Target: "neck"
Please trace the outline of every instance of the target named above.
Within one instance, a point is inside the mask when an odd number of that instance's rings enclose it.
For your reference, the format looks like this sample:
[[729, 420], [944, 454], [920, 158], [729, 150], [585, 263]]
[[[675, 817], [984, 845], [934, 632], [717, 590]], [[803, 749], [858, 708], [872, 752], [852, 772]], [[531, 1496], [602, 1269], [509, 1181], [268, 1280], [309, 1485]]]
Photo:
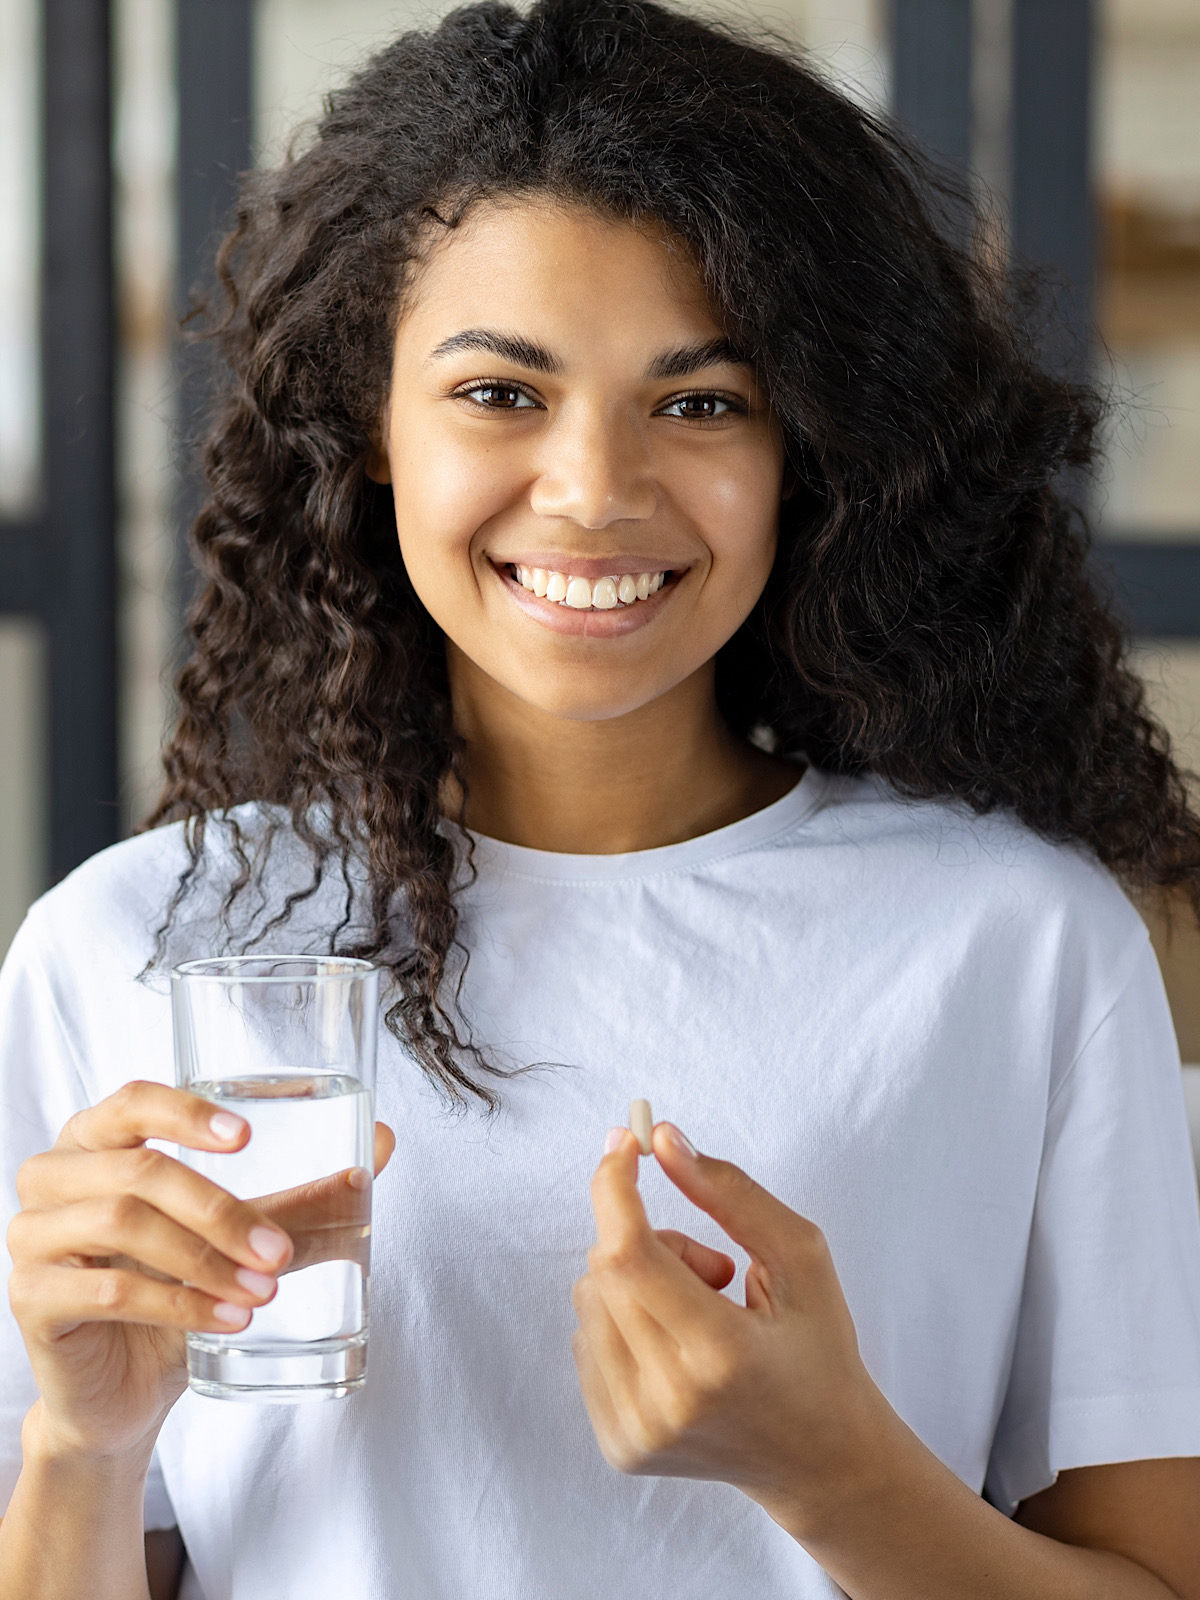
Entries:
[[[448, 661], [456, 727], [467, 746], [467, 801], [462, 815], [471, 830], [515, 844], [563, 854], [615, 854], [677, 843], [732, 823], [781, 797], [797, 782], [797, 768], [770, 757], [732, 734], [717, 712], [713, 663], [654, 701], [622, 716], [598, 720], [573, 720], [552, 715], [515, 697], [450, 645]], [[452, 815], [460, 811], [459, 796], [450, 793], [446, 809]]]

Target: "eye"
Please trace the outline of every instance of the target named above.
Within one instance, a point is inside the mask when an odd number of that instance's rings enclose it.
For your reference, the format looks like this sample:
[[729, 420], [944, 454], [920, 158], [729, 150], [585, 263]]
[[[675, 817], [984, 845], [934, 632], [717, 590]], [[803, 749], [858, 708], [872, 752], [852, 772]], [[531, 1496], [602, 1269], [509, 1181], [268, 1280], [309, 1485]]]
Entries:
[[698, 391], [678, 396], [664, 404], [656, 414], [673, 417], [688, 421], [705, 422], [732, 414], [745, 414], [745, 403], [732, 397], [705, 391]]
[[469, 400], [482, 408], [498, 411], [537, 408], [537, 401], [523, 389], [513, 384], [497, 380], [480, 381], [455, 391], [455, 397]]

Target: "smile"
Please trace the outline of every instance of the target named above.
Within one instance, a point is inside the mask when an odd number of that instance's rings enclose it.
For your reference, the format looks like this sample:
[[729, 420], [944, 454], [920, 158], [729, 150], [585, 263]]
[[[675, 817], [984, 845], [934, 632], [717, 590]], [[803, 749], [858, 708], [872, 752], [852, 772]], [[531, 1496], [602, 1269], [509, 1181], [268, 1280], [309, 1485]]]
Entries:
[[594, 580], [578, 575], [537, 567], [509, 564], [508, 572], [525, 590], [552, 603], [581, 611], [591, 610], [606, 611], [643, 602], [662, 588], [668, 575], [665, 571], [602, 576]]
[[[673, 567], [650, 551], [624, 557], [575, 557], [562, 553], [555, 562], [549, 550], [522, 562], [491, 558], [488, 563], [511, 601], [533, 621], [556, 634], [604, 641], [639, 632], [652, 623], [674, 599], [691, 575], [691, 563], [685, 561]], [[627, 562], [631, 570], [621, 571]]]

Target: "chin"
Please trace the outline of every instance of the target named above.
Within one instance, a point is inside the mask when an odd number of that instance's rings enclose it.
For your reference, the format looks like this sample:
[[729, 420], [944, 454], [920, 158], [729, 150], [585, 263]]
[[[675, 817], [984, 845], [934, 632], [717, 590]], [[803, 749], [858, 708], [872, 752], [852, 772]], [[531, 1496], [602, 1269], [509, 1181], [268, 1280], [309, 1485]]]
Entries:
[[634, 713], [658, 697], [664, 691], [660, 688], [643, 691], [630, 687], [621, 692], [610, 685], [603, 688], [591, 685], [548, 685], [544, 682], [511, 687], [519, 698], [543, 713], [566, 721], [597, 722], [615, 719]]

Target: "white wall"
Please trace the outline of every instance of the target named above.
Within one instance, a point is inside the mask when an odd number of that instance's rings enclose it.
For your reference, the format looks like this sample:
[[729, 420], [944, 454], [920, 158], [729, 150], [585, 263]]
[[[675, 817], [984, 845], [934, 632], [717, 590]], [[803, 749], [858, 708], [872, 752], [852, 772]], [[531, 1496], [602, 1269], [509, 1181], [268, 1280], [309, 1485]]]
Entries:
[[46, 845], [44, 762], [45, 687], [44, 682], [44, 643], [39, 625], [25, 619], [0, 617], [0, 955], [5, 951], [27, 908], [44, 883]]
[[0, 0], [0, 218], [4, 218], [0, 233], [0, 517], [26, 514], [35, 503], [39, 470], [39, 434], [37, 240], [38, 221], [36, 135], [39, 113], [36, 75], [29, 70], [35, 47], [37, 27], [36, 0]]
[[[319, 114], [321, 97], [332, 84], [352, 70], [374, 48], [405, 28], [433, 23], [457, 1], [435, 5], [426, 0], [411, 0], [405, 5], [386, 0], [260, 0], [256, 9], [256, 141], [263, 160], [275, 159], [295, 126]], [[735, 0], [697, 0], [696, 10], [754, 24], [758, 21], [803, 41], [850, 92], [880, 104], [886, 99], [886, 55], [882, 47], [882, 0], [762, 0], [761, 4]]]

